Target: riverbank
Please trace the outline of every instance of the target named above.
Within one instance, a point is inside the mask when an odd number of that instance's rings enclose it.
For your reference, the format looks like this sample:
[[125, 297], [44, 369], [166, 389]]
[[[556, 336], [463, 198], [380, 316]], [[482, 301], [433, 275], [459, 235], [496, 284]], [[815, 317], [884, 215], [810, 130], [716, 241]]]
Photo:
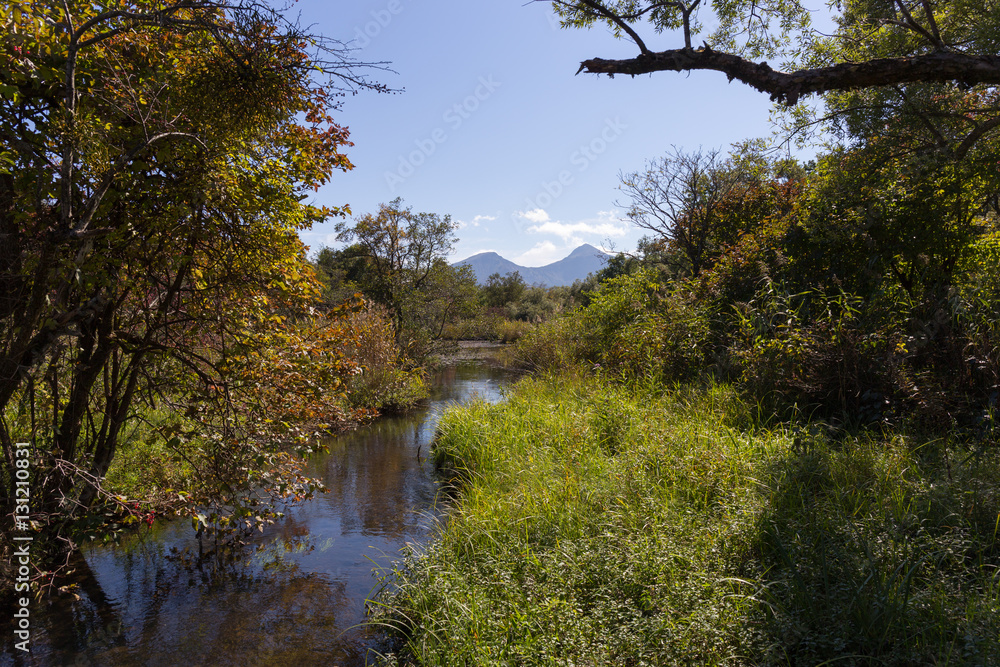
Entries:
[[455, 348], [444, 352], [438, 356], [438, 365], [443, 365], [465, 361], [478, 361], [491, 362], [496, 361], [497, 355], [507, 348], [509, 344], [489, 341], [471, 340], [457, 340]]
[[889, 665], [942, 664], [996, 665], [1000, 654], [1000, 493], [1000, 462], [996, 449], [975, 449], [947, 440], [926, 441], [908, 434], [837, 433], [820, 424], [758, 428], [736, 396], [724, 386], [663, 392], [621, 387], [596, 377], [566, 376], [522, 381], [502, 405], [475, 404], [448, 412], [441, 421], [434, 454], [439, 465], [457, 472], [458, 502], [437, 540], [398, 568], [396, 587], [386, 594], [374, 622], [394, 628], [404, 645], [388, 664], [638, 664], [870, 664]]
[[[428, 398], [406, 414], [382, 417], [356, 430], [324, 440], [329, 452], [313, 454], [303, 474], [320, 480], [331, 491], [282, 508], [286, 515], [253, 535], [235, 560], [199, 559], [199, 542], [188, 520], [158, 521], [122, 543], [86, 546], [70, 586], [45, 600], [32, 600], [32, 665], [47, 667], [80, 663], [116, 667], [194, 665], [230, 665], [276, 667], [328, 664], [355, 667], [371, 664], [374, 651], [385, 651], [381, 630], [365, 624], [366, 601], [377, 582], [376, 573], [387, 571], [406, 544], [423, 544], [431, 535], [440, 516], [439, 481], [428, 455], [438, 419], [447, 407], [470, 399], [499, 401], [509, 373], [493, 366], [459, 362], [427, 377]], [[7, 640], [0, 642], [0, 665], [12, 664], [16, 653]], [[0, 619], [0, 629], [9, 640], [9, 619]]]

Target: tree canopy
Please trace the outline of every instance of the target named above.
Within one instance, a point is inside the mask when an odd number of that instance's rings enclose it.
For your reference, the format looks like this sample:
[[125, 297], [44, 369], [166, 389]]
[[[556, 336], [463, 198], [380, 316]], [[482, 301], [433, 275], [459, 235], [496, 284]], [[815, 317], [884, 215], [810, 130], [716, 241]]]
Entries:
[[[8, 518], [14, 500], [12, 443], [28, 439], [34, 447], [34, 519], [53, 526], [71, 523], [99, 499], [100, 483], [138, 406], [173, 405], [179, 412], [203, 416], [202, 433], [165, 432], [172, 443], [197, 437], [216, 449], [205, 452], [206, 474], [221, 475], [233, 494], [269, 483], [246, 474], [265, 453], [274, 471], [288, 470], [277, 452], [260, 452], [251, 423], [267, 392], [235, 408], [242, 391], [264, 384], [261, 374], [282, 365], [261, 361], [296, 347], [325, 364], [289, 363], [282, 383], [344, 370], [327, 337], [314, 331], [308, 341], [290, 316], [307, 308], [317, 289], [296, 231], [344, 210], [310, 206], [303, 195], [326, 181], [333, 171], [352, 167], [343, 151], [349, 135], [331, 116], [336, 96], [345, 89], [370, 86], [342, 46], [307, 34], [264, 3], [221, 0], [62, 2], [23, 0], [0, 7], [0, 173], [0, 425], [0, 504]], [[216, 417], [206, 418], [198, 404], [217, 406]], [[302, 407], [281, 403], [292, 413]]]
[[[915, 83], [957, 83], [965, 86], [1000, 84], [1000, 58], [997, 54], [1000, 26], [997, 6], [984, 0], [933, 2], [926, 0], [850, 0], [829, 4], [838, 26], [834, 34], [826, 37], [811, 28], [810, 11], [800, 0], [713, 0], [707, 3], [700, 0], [557, 0], [552, 3], [564, 27], [583, 28], [604, 24], [618, 37], [632, 41], [639, 51], [635, 57], [626, 59], [593, 58], [582, 61], [579, 71], [600, 74], [646, 74], [663, 71], [715, 70], [769, 95], [774, 100], [791, 106], [808, 94]], [[641, 32], [676, 34], [677, 43], [662, 51], [650, 47]], [[776, 70], [765, 59], [782, 63]]]
[[426, 348], [429, 337], [440, 334], [444, 324], [464, 309], [475, 291], [475, 277], [468, 267], [451, 267], [446, 260], [454, 245], [457, 226], [448, 215], [413, 211], [411, 207], [404, 207], [402, 199], [396, 198], [390, 202], [381, 204], [377, 213], [366, 213], [350, 221], [344, 220], [337, 223], [338, 241], [356, 244], [340, 252], [341, 270], [346, 277], [354, 273], [358, 285], [366, 296], [385, 305], [393, 314], [397, 328], [397, 339], [417, 357], [422, 353], [416, 348]]

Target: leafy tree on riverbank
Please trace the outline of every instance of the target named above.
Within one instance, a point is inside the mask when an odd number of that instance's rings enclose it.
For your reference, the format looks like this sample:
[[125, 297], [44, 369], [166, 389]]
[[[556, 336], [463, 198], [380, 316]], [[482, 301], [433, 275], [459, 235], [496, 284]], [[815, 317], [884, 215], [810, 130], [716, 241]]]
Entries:
[[[353, 369], [329, 336], [302, 327], [318, 288], [296, 231], [344, 210], [305, 205], [302, 194], [324, 183], [333, 171], [352, 168], [343, 151], [349, 135], [330, 115], [332, 98], [342, 89], [372, 87], [339, 44], [312, 37], [262, 3], [186, 1], [160, 4], [21, 1], [0, 8], [5, 37], [0, 52], [0, 248], [0, 309], [0, 506], [8, 532], [15, 502], [12, 446], [17, 441], [31, 442], [32, 524], [52, 547], [71, 548], [77, 520], [106, 503], [112, 516], [134, 514], [132, 506], [102, 490], [101, 481], [142, 412], [165, 403], [186, 412], [202, 427], [158, 434], [182, 457], [184, 442], [199, 440], [206, 449], [204, 473], [226, 492], [225, 505], [249, 522], [257, 510], [245, 492], [258, 487], [283, 495], [309, 491], [294, 461], [273, 444], [274, 429], [260, 412], [239, 410], [240, 396], [274, 383], [278, 367], [263, 360], [288, 360], [296, 373], [281, 378], [289, 390], [321, 382], [330, 390]], [[345, 415], [327, 397], [316, 396], [317, 419], [337, 420]], [[273, 417], [309, 410], [286, 403]], [[294, 355], [304, 349], [315, 363], [303, 365]]]
[[326, 263], [347, 277], [353, 277], [359, 291], [389, 309], [397, 328], [397, 338], [402, 349], [419, 359], [432, 347], [432, 339], [439, 337], [444, 326], [469, 309], [476, 292], [475, 278], [469, 267], [452, 267], [445, 261], [454, 246], [456, 225], [450, 217], [432, 213], [415, 213], [398, 198], [381, 206], [376, 214], [369, 213], [337, 223], [338, 241], [355, 244], [326, 259]]

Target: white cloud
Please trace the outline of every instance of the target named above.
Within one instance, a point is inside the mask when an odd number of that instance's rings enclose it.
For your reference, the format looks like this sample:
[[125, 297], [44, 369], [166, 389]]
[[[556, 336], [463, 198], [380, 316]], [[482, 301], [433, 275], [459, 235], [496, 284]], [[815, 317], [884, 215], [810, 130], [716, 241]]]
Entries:
[[551, 263], [563, 258], [567, 253], [564, 247], [560, 247], [550, 241], [543, 241], [538, 243], [531, 249], [513, 259], [514, 262], [523, 266], [543, 266]]
[[611, 223], [598, 223], [582, 222], [572, 223], [548, 222], [541, 225], [529, 227], [527, 231], [531, 233], [550, 234], [558, 236], [568, 241], [579, 237], [580, 234], [597, 235], [604, 237], [613, 236], [624, 236], [628, 230], [621, 226]]
[[545, 210], [538, 208], [527, 211], [518, 212], [517, 215], [529, 221], [537, 224], [546, 222], [550, 220], [548, 213]]
[[487, 222], [496, 220], [497, 216], [483, 215], [476, 215], [471, 221], [457, 220], [458, 229], [475, 228], [481, 227], [481, 222]]
[[[608, 237], [621, 237], [626, 235], [628, 231], [628, 223], [619, 219], [615, 211], [606, 211], [598, 212], [597, 217], [582, 220], [575, 222], [564, 222], [551, 220], [547, 214], [540, 209], [520, 214], [535, 224], [527, 228], [527, 233], [548, 234], [560, 237], [566, 243], [572, 243], [576, 246], [584, 242], [581, 235]], [[541, 215], [530, 216], [538, 211]]]

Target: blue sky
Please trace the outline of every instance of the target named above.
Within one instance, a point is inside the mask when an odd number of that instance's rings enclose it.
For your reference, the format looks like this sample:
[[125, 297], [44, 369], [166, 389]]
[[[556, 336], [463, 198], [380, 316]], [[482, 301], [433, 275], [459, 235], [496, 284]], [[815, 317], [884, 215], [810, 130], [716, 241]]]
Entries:
[[[581, 60], [593, 57], [631, 57], [636, 50], [601, 27], [585, 31], [560, 29], [549, 3], [518, 0], [370, 0], [346, 2], [302, 0], [294, 7], [316, 32], [345, 41], [353, 40], [360, 61], [389, 61], [394, 72], [374, 73], [378, 81], [404, 91], [397, 94], [362, 93], [346, 98], [337, 119], [349, 128], [354, 146], [346, 151], [356, 169], [338, 174], [316, 195], [317, 202], [334, 205], [349, 204], [355, 214], [376, 211], [378, 204], [399, 197], [416, 211], [450, 214], [460, 225], [453, 261], [490, 249], [522, 265], [539, 266], [561, 258], [582, 243], [632, 250], [641, 235], [623, 219], [618, 173], [638, 170], [674, 145], [688, 149], [723, 147], [744, 139], [771, 135], [771, 107], [767, 97], [714, 72], [609, 78], [575, 74]], [[337, 247], [332, 221], [300, 234], [313, 251], [324, 245]], [[645, 35], [648, 46], [657, 50], [676, 47], [676, 37]]]

